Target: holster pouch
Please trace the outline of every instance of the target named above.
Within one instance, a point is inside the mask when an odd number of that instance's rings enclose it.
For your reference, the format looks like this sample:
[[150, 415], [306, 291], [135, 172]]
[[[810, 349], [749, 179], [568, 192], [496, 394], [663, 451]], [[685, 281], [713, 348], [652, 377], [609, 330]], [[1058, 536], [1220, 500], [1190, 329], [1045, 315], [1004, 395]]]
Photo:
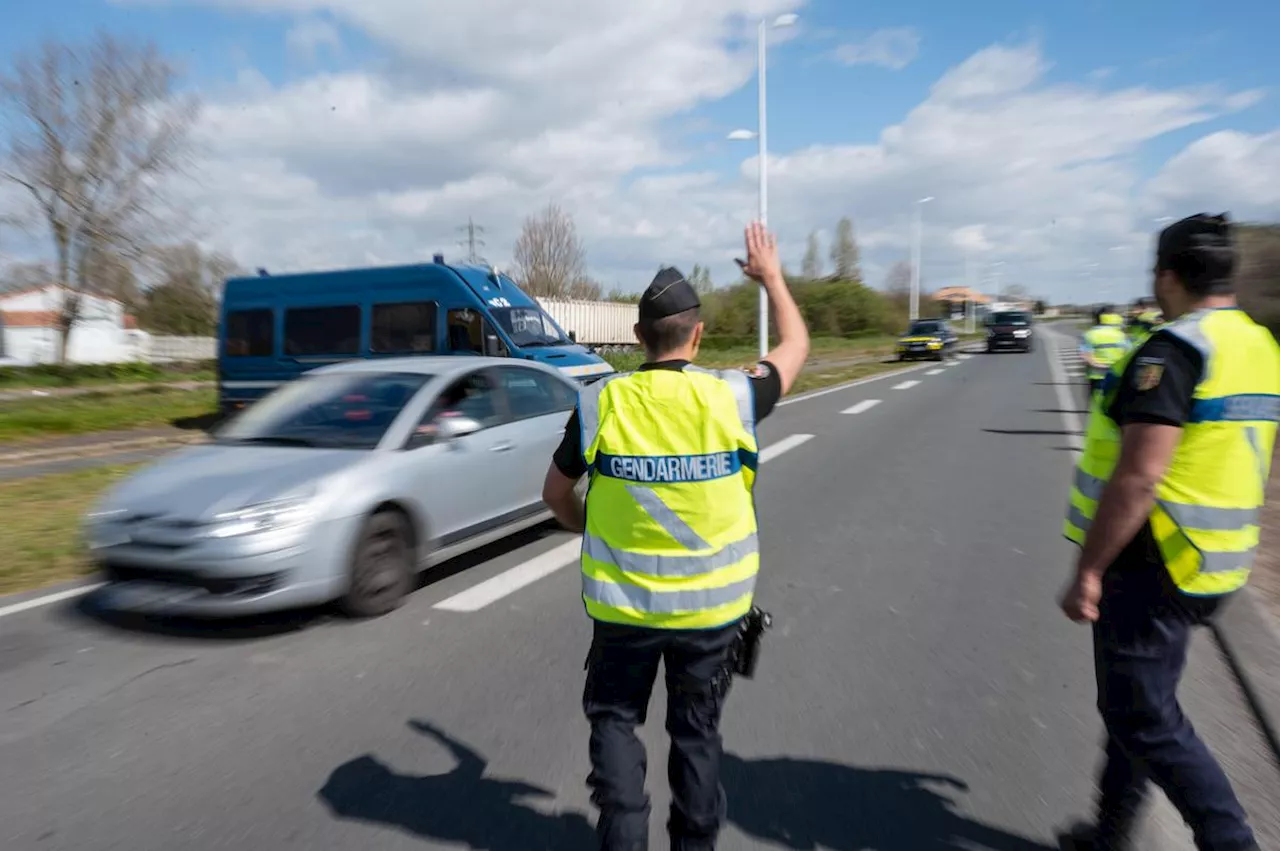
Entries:
[[732, 658], [733, 671], [737, 675], [749, 679], [753, 677], [758, 663], [761, 643], [764, 632], [772, 626], [772, 616], [754, 605], [745, 617], [740, 621], [738, 634], [733, 645]]

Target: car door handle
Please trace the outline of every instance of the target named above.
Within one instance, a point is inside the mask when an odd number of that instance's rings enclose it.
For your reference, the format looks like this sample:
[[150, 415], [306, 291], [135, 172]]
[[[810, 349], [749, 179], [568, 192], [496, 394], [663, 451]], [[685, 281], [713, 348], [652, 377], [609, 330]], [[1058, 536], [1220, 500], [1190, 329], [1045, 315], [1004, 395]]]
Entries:
[[498, 443], [490, 447], [490, 451], [495, 452], [504, 452], [509, 451], [515, 448], [515, 444], [510, 442], [504, 442]]

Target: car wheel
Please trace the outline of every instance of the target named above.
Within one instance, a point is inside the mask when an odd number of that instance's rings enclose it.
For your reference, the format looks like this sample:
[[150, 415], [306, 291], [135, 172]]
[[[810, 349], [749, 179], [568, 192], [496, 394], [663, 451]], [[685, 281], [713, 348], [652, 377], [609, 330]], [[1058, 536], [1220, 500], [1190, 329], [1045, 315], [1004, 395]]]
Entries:
[[414, 575], [414, 555], [407, 518], [399, 511], [385, 510], [373, 515], [365, 524], [353, 554], [349, 588], [341, 601], [341, 609], [350, 616], [358, 618], [377, 617], [388, 613], [399, 607], [410, 590]]

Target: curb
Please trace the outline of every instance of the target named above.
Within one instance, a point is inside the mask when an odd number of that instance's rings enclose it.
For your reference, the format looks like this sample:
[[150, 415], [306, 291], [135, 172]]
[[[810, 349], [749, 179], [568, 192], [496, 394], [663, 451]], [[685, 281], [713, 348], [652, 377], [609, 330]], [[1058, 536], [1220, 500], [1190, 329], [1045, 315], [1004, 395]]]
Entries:
[[1276, 760], [1280, 763], [1280, 630], [1272, 623], [1270, 615], [1251, 588], [1246, 586], [1224, 607], [1224, 611], [1212, 622], [1211, 629], [1257, 720]]
[[181, 445], [205, 442], [209, 437], [200, 431], [195, 433], [169, 436], [158, 436], [128, 440], [79, 445], [74, 447], [60, 447], [13, 452], [0, 455], [0, 467], [11, 468], [82, 458], [114, 454], [169, 445]]

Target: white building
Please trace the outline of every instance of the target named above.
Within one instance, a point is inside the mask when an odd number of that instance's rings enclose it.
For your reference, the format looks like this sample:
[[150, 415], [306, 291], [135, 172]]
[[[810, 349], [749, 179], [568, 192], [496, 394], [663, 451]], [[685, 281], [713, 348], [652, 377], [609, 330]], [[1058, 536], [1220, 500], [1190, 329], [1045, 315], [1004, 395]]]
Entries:
[[[58, 358], [58, 340], [57, 319], [69, 291], [55, 284], [43, 288], [0, 294], [0, 317], [3, 339], [0, 355], [8, 363], [31, 364], [56, 362]], [[112, 299], [85, 294], [81, 297], [80, 314], [69, 335], [66, 362], [87, 363], [103, 363], [129, 361], [137, 358], [138, 344], [132, 318], [125, 315], [122, 304]]]

